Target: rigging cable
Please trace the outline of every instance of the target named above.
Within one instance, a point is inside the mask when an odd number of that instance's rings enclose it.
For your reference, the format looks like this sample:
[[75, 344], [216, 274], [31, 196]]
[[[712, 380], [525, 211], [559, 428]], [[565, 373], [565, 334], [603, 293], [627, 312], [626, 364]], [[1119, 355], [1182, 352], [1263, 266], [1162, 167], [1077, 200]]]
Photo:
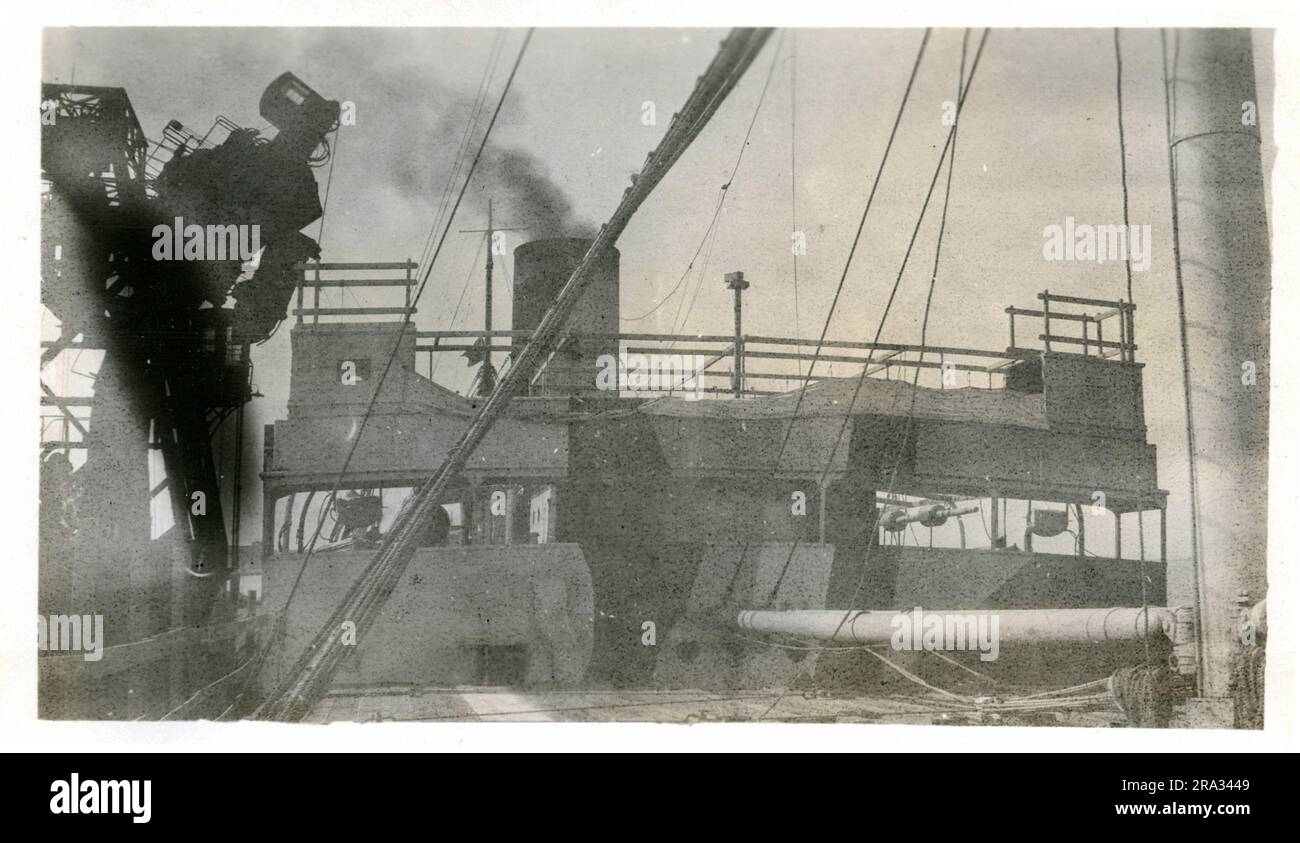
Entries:
[[[956, 111], [958, 116], [950, 129], [919, 215], [897, 276], [878, 325], [872, 345], [878, 343], [913, 249], [936, 185], [953, 145], [961, 110], [968, 92], [990, 31], [985, 29], [977, 48], [970, 72], [963, 87], [962, 80], [964, 73], [966, 54], [966, 44], [969, 31], [963, 37], [963, 47], [961, 59], [961, 73], [959, 73], [959, 93]], [[818, 484], [821, 494], [825, 495], [826, 481], [841, 443], [854, 407], [870, 370], [869, 360], [864, 365], [829, 457]], [[815, 355], [791, 418], [787, 425], [781, 448], [778, 452], [777, 465], [788, 441], [815, 363], [834, 313], [835, 301], [834, 299], [825, 321]], [[870, 547], [869, 543], [861, 574], [850, 601], [850, 608], [841, 622], [841, 626], [852, 610], [851, 605], [860, 593], [866, 579], [866, 568], [869, 562]], [[934, 276], [937, 272], [938, 247], [937, 246], [935, 271], [932, 275], [931, 289], [926, 304], [925, 319], [922, 330], [922, 344], [923, 344], [932, 299]], [[840, 295], [862, 228], [861, 223], [841, 279], [840, 286], [836, 293], [835, 300]], [[773, 598], [789, 569], [795, 549], [793, 546], [771, 593]], [[887, 494], [891, 494], [905, 448], [906, 440], [900, 445]], [[918, 365], [913, 381], [912, 402], [908, 414], [909, 432], [915, 405], [915, 387], [920, 368]], [[878, 530], [880, 518], [883, 513], [882, 509], [877, 515], [873, 525], [863, 527], [863, 534], [869, 531], [873, 534]], [[924, 39], [907, 90], [910, 91], [925, 44]], [[866, 213], [870, 206], [870, 196], [861, 222], [865, 223]], [[902, 114], [902, 108], [895, 123], [895, 131]], [[949, 167], [949, 189], [951, 178], [951, 161]], [[948, 190], [945, 194], [945, 220]], [[942, 241], [942, 228], [940, 228], [939, 247]], [[903, 105], [906, 105], [906, 92]], [[872, 196], [876, 189], [873, 185]], [[894, 137], [891, 132], [891, 144]], [[929, 29], [925, 35], [928, 39]], [[877, 185], [880, 180], [877, 174]]]
[[[678, 324], [677, 318], [681, 312], [681, 304], [685, 302], [685, 296], [679, 299], [678, 314], [675, 314], [671, 329], [673, 333], [684, 331], [688, 320], [692, 312], [699, 295], [704, 286], [704, 282], [721, 226], [716, 224], [712, 229], [712, 234], [708, 239], [708, 244], [704, 254], [704, 258], [697, 275], [695, 291], [691, 298], [690, 306], [686, 308], [685, 318], [684, 316]], [[676, 340], [669, 342], [669, 349], [675, 345]]]
[[[1126, 239], [1129, 235], [1130, 226], [1127, 169], [1127, 160], [1123, 113], [1123, 70], [1119, 27], [1113, 29], [1113, 37], [1115, 60], [1117, 122], [1120, 157], [1120, 175], [1123, 203], [1123, 221]], [[1125, 248], [1126, 295], [1129, 302], [1133, 303], [1133, 280], [1130, 250]]]
[[709, 235], [712, 230], [726, 192], [720, 189], [713, 217], [691, 260], [674, 287], [657, 303], [648, 311], [638, 316], [632, 317], [620, 317], [620, 322], [631, 322], [642, 321], [655, 313], [675, 295], [687, 278], [704, 248]]
[[[475, 171], [533, 36], [535, 30], [531, 27], [526, 33], [487, 127], [461, 188], [446, 220], [444, 229], [409, 307], [405, 311], [397, 333], [398, 337], [388, 357], [333, 486], [331, 497], [337, 494], [373, 413], [380, 393], [401, 347], [415, 306], [426, 288], [432, 268], [446, 241], [456, 214]], [[278, 625], [282, 625], [287, 618], [287, 609], [298, 591], [324, 525], [324, 517], [320, 518], [305, 555], [282, 608]], [[267, 645], [261, 652], [258, 660], [264, 660], [277, 636], [269, 634]], [[238, 696], [221, 716], [235, 706], [247, 691], [247, 681]], [[252, 671], [253, 677], [260, 673], [260, 669]]]
[[[873, 344], [878, 343], [923, 222], [945, 161], [955, 149], [954, 143], [962, 111], [989, 34], [986, 27], [976, 49], [969, 74], [963, 86], [959, 75], [959, 95], [956, 107], [956, 118], [950, 129], [903, 259], [877, 328]], [[854, 407], [868, 376], [869, 366], [864, 365], [821, 478], [823, 486], [833, 464], [834, 456], [843, 440]], [[889, 493], [893, 491], [914, 418], [916, 391], [915, 383], [921, 369], [918, 365], [914, 378], [904, 440], [900, 445], [890, 479]], [[849, 603], [851, 607], [865, 585], [872, 544], [868, 543], [857, 586]], [[922, 329], [923, 335], [927, 330], [934, 283], [932, 274], [930, 293], [927, 299]], [[846, 612], [832, 637], [840, 631], [853, 612], [850, 608]], [[876, 515], [875, 524], [879, 525], [883, 510]], [[963, 69], [965, 61], [965, 41], [964, 37], [962, 61]], [[952, 164], [949, 160], [949, 184], [951, 180]], [[939, 230], [939, 245], [942, 240], [942, 229]], [[936, 248], [936, 270], [938, 252]]]
[[434, 218], [420, 254], [420, 266], [424, 265], [433, 245], [437, 232], [441, 226], [456, 183], [463, 168], [473, 135], [482, 114], [491, 80], [495, 75], [504, 42], [503, 32], [498, 30], [487, 59], [481, 80], [447, 177], [440, 195]]
[[820, 356], [823, 345], [850, 268], [886, 164], [888, 160], [923, 57], [932, 31], [928, 27], [923, 36], [888, 139], [844, 266], [842, 274], [833, 297], [806, 376], [798, 395], [793, 413], [787, 425], [775, 462], [777, 469], [788, 443], [792, 428], [803, 402], [804, 396], [812, 378], [812, 372]]
[[684, 330], [692, 312], [700, 291], [703, 287], [705, 272], [720, 230], [720, 218], [728, 191], [733, 185], [745, 152], [748, 148], [753, 130], [775, 73], [786, 33], [783, 28], [774, 47], [772, 60], [752, 116], [748, 125], [734, 165], [727, 183], [722, 187], [723, 195], [717, 211], [717, 216], [714, 221], [712, 239], [705, 256], [705, 261], [701, 268], [695, 294], [680, 324], [680, 330]]
[[497, 385], [469, 427], [450, 450], [437, 473], [421, 487], [408, 517], [386, 537], [377, 555], [316, 635], [312, 645], [296, 664], [288, 679], [254, 714], [261, 719], [298, 719], [305, 714], [331, 678], [340, 661], [338, 618], [355, 617], [361, 633], [372, 623], [409, 562], [425, 518], [494, 424], [537, 364], [555, 355], [555, 343], [591, 276], [596, 259], [614, 243], [640, 206], [695, 139], [764, 46], [771, 29], [732, 29], [680, 112], [686, 119], [675, 120], [664, 139], [647, 157], [646, 164], [609, 219], [520, 353], [518, 362]]
[[[790, 175], [791, 197], [791, 242], [794, 322], [795, 340], [801, 340], [800, 324], [798, 264], [799, 253], [795, 245], [799, 234], [797, 218], [797, 181], [796, 158], [797, 122], [797, 30], [791, 31], [790, 63]], [[803, 367], [802, 345], [796, 342], [796, 364], [798, 373], [802, 375]]]
[[334, 150], [330, 157], [330, 165], [327, 173], [326, 186], [322, 206], [320, 224], [317, 235], [317, 246], [323, 244], [323, 233], [325, 229], [326, 216], [332, 183], [334, 167], [338, 154], [340, 129], [336, 127], [334, 131]]
[[[780, 54], [780, 44], [786, 33], [782, 30], [773, 54], [773, 60], [760, 92], [755, 108], [728, 180], [719, 190], [718, 197], [711, 220], [690, 262], [678, 282], [670, 292], [647, 312], [639, 316], [627, 318], [620, 317], [620, 322], [629, 322], [642, 321], [657, 311], [674, 295], [680, 290], [718, 223], [728, 191], [733, 184], [749, 143], [749, 139], [759, 114], [777, 64], [777, 59]], [[700, 282], [703, 283], [703, 267]], [[677, 324], [675, 315], [673, 324]], [[687, 319], [690, 312], [688, 308]]]
[[[1197, 633], [1197, 692], [1204, 693], [1204, 678], [1207, 674], [1205, 630], [1200, 620], [1200, 606], [1206, 605], [1201, 566], [1199, 502], [1196, 456], [1197, 450], [1193, 411], [1189, 344], [1182, 270], [1177, 189], [1177, 163], [1175, 151], [1173, 122], [1176, 105], [1176, 92], [1171, 83], [1166, 30], [1161, 29], [1162, 75], [1164, 90], [1173, 256], [1182, 371], [1185, 418], [1188, 443], [1188, 464], [1189, 478], [1193, 591], [1197, 598], [1195, 629]], [[1173, 66], [1175, 80], [1180, 44], [1180, 40], [1176, 31]]]
[[[1130, 237], [1129, 201], [1123, 111], [1123, 68], [1120, 38], [1120, 30], [1117, 26], [1113, 31], [1116, 83], [1116, 102], [1124, 231], [1126, 239]], [[1139, 542], [1140, 549], [1138, 563], [1144, 627], [1143, 645], [1146, 664], [1151, 666], [1151, 654], [1149, 636], [1149, 597], [1143, 545], [1141, 510], [1138, 514]], [[1134, 301], [1131, 250], [1126, 247], [1124, 260], [1127, 300], [1131, 306]], [[1086, 549], [1083, 545], [1083, 514], [1081, 505], [1077, 512], [1080, 533], [1078, 538], [1080, 554]], [[1118, 521], [1122, 516], [1118, 511], [1115, 516]], [[1099, 352], [1104, 355], [1105, 349], [1099, 347]], [[1122, 548], [1118, 548], [1118, 555], [1122, 555]]]
[[[386, 363], [340, 472], [338, 484], [344, 477], [371, 417], [380, 392], [401, 346], [400, 336], [404, 335], [406, 325], [411, 321], [411, 313], [421, 297], [429, 281], [432, 268], [448, 236], [452, 222], [466, 192], [509, 91], [533, 35], [533, 29], [529, 29], [521, 46], [510, 74], [465, 179], [447, 218], [443, 232], [424, 272], [421, 282], [412, 299], [411, 307], [404, 314], [398, 342], [394, 346], [387, 359]], [[314, 536], [312, 546], [308, 548], [308, 560], [315, 542]], [[302, 577], [300, 569], [299, 578], [295, 583], [295, 588]]]
[[[789, 441], [792, 429], [801, 409], [805, 393], [809, 385], [840, 296], [879, 183], [891, 151], [931, 34], [931, 29], [927, 28], [924, 33], [898, 108], [897, 113], [870, 191], [838, 285], [825, 319], [817, 345], [797, 397], [795, 406], [787, 423], [781, 445], [774, 460], [773, 471], [779, 470], [781, 460]], [[792, 546], [783, 566], [769, 594], [768, 604], [774, 600], [787, 574], [797, 548], [797, 542]], [[820, 485], [818, 493], [824, 508], [825, 487]]]
[[[485, 234], [484, 240], [481, 241], [471, 264], [470, 269], [458, 300], [448, 324], [448, 330], [454, 328], [455, 321], [462, 307], [471, 282], [477, 273], [479, 258], [483, 251], [483, 247], [490, 234]], [[435, 360], [430, 373], [430, 380], [433, 380], [439, 367], [442, 358], [440, 354]]]

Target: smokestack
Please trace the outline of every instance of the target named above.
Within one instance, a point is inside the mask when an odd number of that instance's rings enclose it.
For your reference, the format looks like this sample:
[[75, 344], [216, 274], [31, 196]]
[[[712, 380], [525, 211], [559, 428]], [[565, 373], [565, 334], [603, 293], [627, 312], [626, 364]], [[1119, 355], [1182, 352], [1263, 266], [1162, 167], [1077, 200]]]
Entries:
[[[1170, 92], [1177, 107], [1172, 126], [1176, 171], [1175, 199], [1181, 272], [1178, 291], [1182, 318], [1190, 466], [1192, 474], [1201, 653], [1200, 694], [1222, 704], [1228, 697], [1232, 663], [1241, 649], [1238, 600], [1252, 606], [1265, 595], [1267, 522], [1270, 259], [1258, 124], [1243, 118], [1257, 109], [1250, 30], [1180, 29], [1178, 63]], [[1231, 711], [1221, 704], [1209, 707], [1231, 722]]]
[[[592, 244], [591, 239], [563, 237], [533, 240], [516, 248], [514, 254], [513, 329], [531, 331], [535, 329]], [[565, 342], [535, 383], [532, 395], [575, 395], [596, 393], [600, 355], [618, 355], [618, 342], [612, 338], [581, 338]], [[569, 318], [566, 329], [575, 333], [612, 335], [619, 331], [619, 251], [611, 248], [596, 266], [594, 277]], [[525, 340], [521, 338], [512, 343], [516, 352], [523, 347]]]

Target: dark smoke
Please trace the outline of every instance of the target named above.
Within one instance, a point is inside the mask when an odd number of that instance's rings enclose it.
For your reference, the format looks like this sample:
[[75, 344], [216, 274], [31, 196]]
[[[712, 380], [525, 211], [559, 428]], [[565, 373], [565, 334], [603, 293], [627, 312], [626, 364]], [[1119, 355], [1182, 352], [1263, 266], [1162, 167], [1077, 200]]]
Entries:
[[546, 237], [593, 237], [596, 231], [592, 224], [575, 218], [572, 205], [562, 187], [551, 178], [543, 163], [530, 153], [519, 148], [499, 148], [489, 144], [479, 163], [471, 191], [481, 185], [484, 193], [493, 197], [495, 206], [506, 217], [505, 222], [528, 227], [527, 235], [531, 239]]
[[[449, 87], [424, 58], [429, 48], [426, 36], [414, 29], [400, 37], [388, 31], [349, 30], [345, 33], [327, 30], [314, 34], [301, 45], [303, 67], [320, 68], [319, 56], [331, 56], [328, 66], [309, 75], [308, 81], [331, 98], [355, 100], [359, 111], [358, 124], [345, 139], [345, 157], [363, 147], [373, 169], [368, 187], [425, 208], [432, 223], [474, 109], [474, 89]], [[553, 178], [545, 163], [528, 151], [495, 142], [506, 135], [516, 136], [526, 121], [527, 100], [518, 88], [511, 90], [457, 216], [456, 226], [477, 228], [486, 222], [487, 202], [491, 197], [498, 224], [528, 226], [522, 237], [594, 236], [597, 227], [576, 217], [566, 189]], [[478, 114], [452, 194], [459, 190], [500, 95], [501, 76], [499, 72]]]
[[[477, 225], [485, 222], [489, 197], [493, 201], [495, 219], [500, 225], [525, 226], [527, 239], [564, 236], [591, 237], [597, 232], [594, 225], [575, 216], [573, 206], [564, 188], [555, 181], [544, 162], [523, 148], [503, 146], [490, 139], [479, 161], [457, 218]], [[474, 108], [470, 96], [422, 84], [418, 96], [398, 94], [390, 83], [379, 89], [408, 104], [420, 103], [414, 114], [417, 143], [406, 139], [384, 158], [392, 185], [405, 197], [437, 207]], [[476, 128], [463, 154], [462, 168], [453, 184], [453, 199], [463, 182], [496, 102], [490, 95], [478, 118]], [[521, 99], [513, 92], [494, 129], [494, 135], [520, 120]], [[391, 66], [384, 70], [399, 80], [410, 78], [410, 74]]]

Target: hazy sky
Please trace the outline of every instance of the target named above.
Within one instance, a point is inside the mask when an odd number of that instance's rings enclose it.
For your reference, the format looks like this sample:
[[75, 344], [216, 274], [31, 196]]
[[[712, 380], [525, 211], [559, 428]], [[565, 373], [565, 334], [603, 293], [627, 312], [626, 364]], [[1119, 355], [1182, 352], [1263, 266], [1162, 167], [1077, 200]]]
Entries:
[[[125, 87], [150, 139], [172, 118], [204, 131], [218, 114], [257, 128], [260, 91], [279, 73], [291, 69], [326, 97], [356, 103], [357, 125], [340, 129], [323, 243], [325, 261], [417, 258], [430, 229], [464, 119], [499, 33], [495, 30], [289, 29], [54, 29], [46, 33], [44, 80]], [[1001, 349], [1007, 344], [1005, 305], [1033, 306], [1038, 291], [1117, 299], [1124, 294], [1123, 265], [1049, 262], [1042, 258], [1043, 228], [1071, 216], [1080, 222], [1115, 225], [1122, 221], [1112, 30], [1001, 30], [992, 32], [962, 116], [951, 201], [930, 327], [931, 343]], [[727, 202], [707, 267], [698, 264], [679, 294], [695, 299], [686, 331], [729, 333], [732, 312], [722, 273], [742, 269], [750, 282], [744, 322], [749, 333], [817, 336], [841, 271], [922, 34], [919, 30], [802, 30], [780, 43], [776, 69]], [[542, 30], [533, 39], [493, 137], [497, 147], [531, 154], [563, 190], [579, 219], [603, 223], [715, 52], [724, 30]], [[1149, 436], [1161, 449], [1161, 485], [1171, 491], [1171, 555], [1186, 555], [1179, 514], [1186, 506], [1179, 357], [1177, 353], [1158, 31], [1124, 31], [1124, 96], [1131, 221], [1152, 226], [1154, 249], [1150, 270], [1134, 276], [1139, 361], [1145, 362]], [[623, 316], [642, 315], [678, 283], [707, 228], [719, 187], [727, 181], [778, 45], [775, 35], [748, 73], [621, 237]], [[828, 336], [870, 341], [944, 141], [943, 104], [955, 98], [962, 31], [935, 31]], [[476, 255], [474, 236], [453, 234], [433, 273], [417, 322], [422, 329], [446, 328]], [[916, 342], [934, 249], [938, 204], [928, 217], [882, 339]], [[283, 330], [254, 356], [259, 398], [250, 430], [285, 414], [289, 331]], [[495, 194], [499, 219], [528, 225], [497, 184], [474, 184], [453, 228], [482, 228], [485, 200]], [[800, 261], [797, 327], [789, 245], [793, 211], [809, 242]], [[524, 33], [507, 30], [488, 101], [494, 104]], [[675, 297], [649, 319], [623, 324], [626, 331], [672, 331]], [[454, 327], [482, 325], [482, 299], [474, 285]], [[450, 387], [463, 388], [470, 376], [459, 358], [441, 363]], [[501, 288], [494, 322], [508, 327], [510, 296]], [[646, 101], [656, 104], [657, 126], [641, 122]], [[1261, 78], [1261, 103], [1271, 98], [1271, 79]], [[1270, 132], [1268, 106], [1261, 105], [1263, 131]], [[792, 146], [792, 96], [798, 113]]]

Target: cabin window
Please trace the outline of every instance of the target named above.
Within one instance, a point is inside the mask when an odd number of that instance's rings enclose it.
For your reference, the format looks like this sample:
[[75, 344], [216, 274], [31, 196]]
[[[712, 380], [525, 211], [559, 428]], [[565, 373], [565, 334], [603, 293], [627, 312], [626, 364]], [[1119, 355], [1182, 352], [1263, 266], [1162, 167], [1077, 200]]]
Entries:
[[530, 504], [529, 523], [529, 532], [533, 542], [540, 544], [553, 541], [550, 526], [554, 496], [552, 487], [547, 487], [532, 495]]

